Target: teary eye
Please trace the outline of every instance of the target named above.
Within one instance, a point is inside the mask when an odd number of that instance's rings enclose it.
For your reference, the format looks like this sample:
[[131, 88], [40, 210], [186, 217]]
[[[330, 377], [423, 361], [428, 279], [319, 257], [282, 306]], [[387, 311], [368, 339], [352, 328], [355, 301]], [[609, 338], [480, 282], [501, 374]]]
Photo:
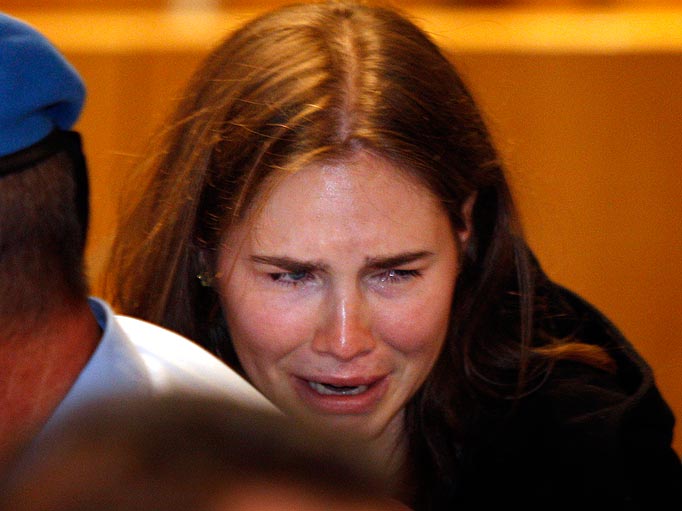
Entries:
[[392, 269], [383, 272], [378, 275], [379, 281], [383, 283], [395, 283], [410, 279], [417, 276], [420, 276], [420, 272], [417, 270], [412, 270]]
[[296, 271], [294, 272], [283, 272], [271, 273], [269, 274], [273, 281], [281, 283], [287, 285], [295, 285], [313, 278], [309, 272], [303, 271]]

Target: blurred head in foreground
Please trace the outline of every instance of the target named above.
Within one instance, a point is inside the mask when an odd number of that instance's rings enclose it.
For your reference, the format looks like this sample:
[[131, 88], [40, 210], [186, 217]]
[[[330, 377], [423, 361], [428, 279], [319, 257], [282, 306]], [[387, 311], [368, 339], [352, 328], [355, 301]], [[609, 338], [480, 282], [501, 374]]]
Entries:
[[15, 472], [6, 486], [0, 508], [4, 511], [82, 511], [96, 509], [100, 511], [148, 510], [245, 511], [313, 510], [384, 511], [407, 509], [399, 503], [384, 497], [389, 490], [376, 470], [354, 450], [313, 433], [284, 416], [245, 407], [217, 398], [177, 395], [151, 399], [138, 398], [105, 402], [85, 408], [39, 447], [34, 458]]

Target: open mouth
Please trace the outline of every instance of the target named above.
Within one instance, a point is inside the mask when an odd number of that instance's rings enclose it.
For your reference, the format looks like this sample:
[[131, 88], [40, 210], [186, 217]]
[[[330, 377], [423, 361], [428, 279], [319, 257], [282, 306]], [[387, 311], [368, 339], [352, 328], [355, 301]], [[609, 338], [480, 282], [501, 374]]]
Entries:
[[373, 413], [380, 405], [389, 388], [389, 376], [385, 374], [378, 375], [338, 377], [332, 376], [321, 376], [297, 377], [295, 388], [304, 405], [315, 413], [326, 415], [345, 416], [352, 416]]
[[326, 383], [311, 381], [307, 381], [310, 388], [319, 394], [323, 395], [338, 396], [351, 396], [358, 395], [366, 391], [369, 387], [369, 385], [346, 386], [338, 386]]

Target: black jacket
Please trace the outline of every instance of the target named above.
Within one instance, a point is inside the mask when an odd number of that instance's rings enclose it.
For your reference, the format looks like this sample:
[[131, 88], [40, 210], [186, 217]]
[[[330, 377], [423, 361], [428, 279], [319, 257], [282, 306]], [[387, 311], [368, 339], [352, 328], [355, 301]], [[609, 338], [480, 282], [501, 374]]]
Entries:
[[552, 299], [566, 314], [557, 315], [551, 326], [554, 335], [576, 334], [579, 339], [604, 346], [617, 364], [616, 375], [578, 362], [566, 361], [558, 362], [547, 379], [537, 391], [522, 399], [511, 412], [490, 416], [477, 422], [474, 442], [466, 442], [461, 449], [459, 473], [455, 483], [440, 500], [442, 509], [488, 509], [494, 506], [516, 507], [520, 509], [564, 509], [639, 510], [682, 509], [682, 464], [679, 457], [671, 447], [674, 417], [658, 390], [650, 367], [610, 321], [584, 300], [560, 286], [551, 285]]

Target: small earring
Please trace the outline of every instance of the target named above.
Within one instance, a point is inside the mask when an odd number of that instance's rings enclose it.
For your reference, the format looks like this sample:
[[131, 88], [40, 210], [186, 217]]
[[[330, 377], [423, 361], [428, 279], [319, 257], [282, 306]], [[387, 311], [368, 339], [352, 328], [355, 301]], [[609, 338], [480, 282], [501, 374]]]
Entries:
[[214, 282], [214, 276], [212, 275], [207, 271], [203, 271], [196, 275], [196, 276], [199, 280], [202, 287], [212, 287]]

